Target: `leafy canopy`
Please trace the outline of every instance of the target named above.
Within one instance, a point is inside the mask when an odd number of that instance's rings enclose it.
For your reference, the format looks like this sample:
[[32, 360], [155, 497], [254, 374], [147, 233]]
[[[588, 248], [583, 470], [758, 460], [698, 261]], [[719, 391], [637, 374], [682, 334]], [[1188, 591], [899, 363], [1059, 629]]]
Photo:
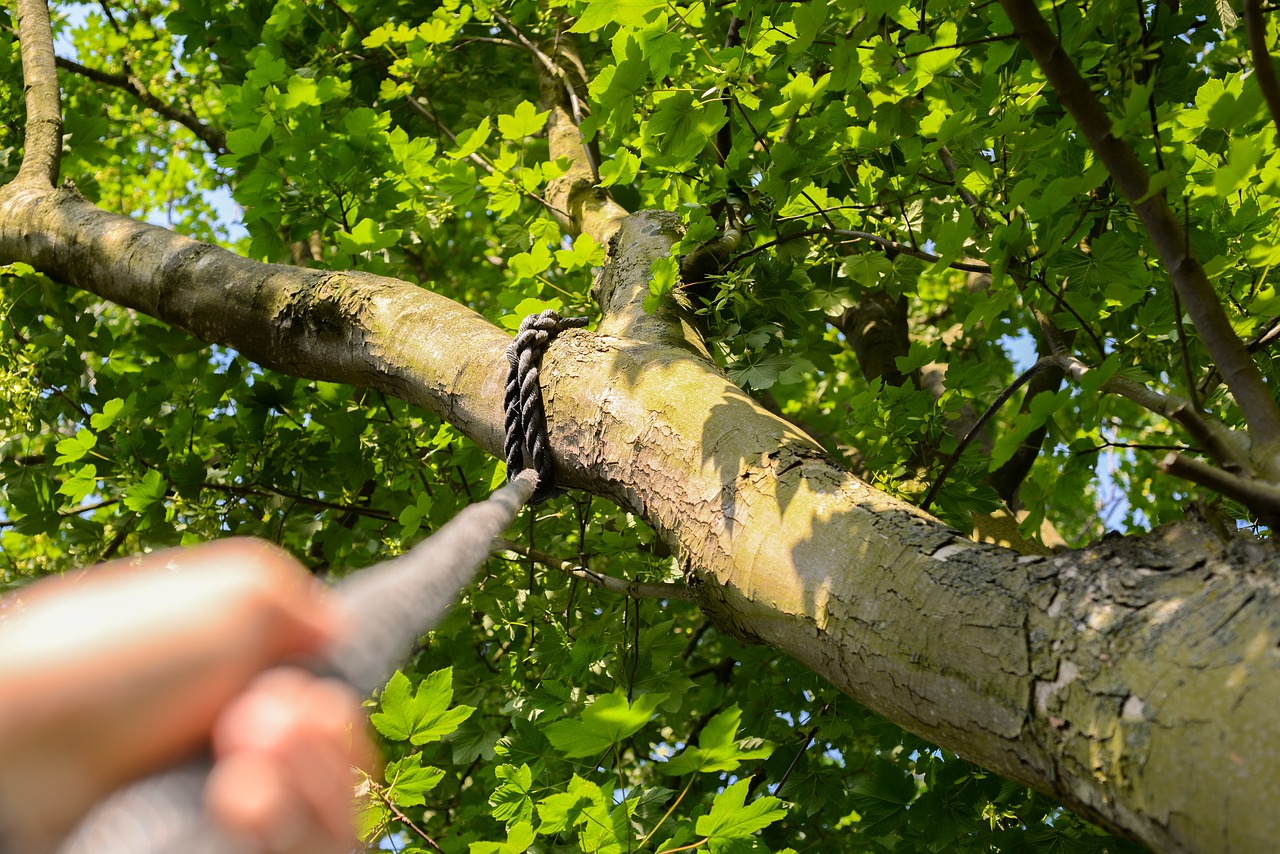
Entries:
[[[510, 328], [544, 306], [590, 313], [590, 278], [604, 251], [590, 236], [564, 234], [541, 197], [569, 164], [550, 158], [530, 46], [576, 39], [582, 130], [598, 149], [601, 182], [624, 207], [679, 210], [687, 231], [681, 255], [735, 223], [745, 236], [732, 261], [696, 289], [681, 285], [675, 259], [655, 269], [650, 303], [687, 298], [729, 376], [811, 432], [877, 486], [918, 501], [976, 418], [1034, 357], [1042, 313], [1093, 371], [1082, 385], [1056, 384], [1003, 407], [942, 482], [933, 509], [958, 526], [1009, 503], [1022, 510], [1021, 534], [1075, 543], [1176, 518], [1189, 489], [1156, 471], [1157, 450], [1187, 442], [1168, 422], [1099, 389], [1113, 375], [1179, 394], [1196, 382], [1207, 409], [1231, 427], [1239, 421], [1132, 215], [995, 3], [871, 1], [859, 3], [473, 2], [123, 2], [61, 11], [58, 49], [99, 70], [138, 77], [153, 93], [224, 136], [219, 148], [149, 110], [120, 88], [65, 73], [66, 176], [94, 202], [266, 260], [381, 273], [424, 284]], [[982, 772], [867, 713], [795, 664], [723, 636], [683, 602], [628, 601], [510, 556], [499, 560], [381, 696], [374, 719], [390, 760], [364, 806], [365, 831], [412, 852], [435, 840], [446, 850], [723, 851], [1121, 850], [1125, 848], [1036, 794]], [[384, 395], [265, 372], [241, 357], [12, 265], [0, 277], [0, 566], [6, 586], [131, 551], [240, 533], [274, 539], [321, 571], [346, 571], [398, 553], [503, 477], [497, 465], [448, 426]], [[1055, 5], [1052, 21], [1066, 49], [1181, 216], [1239, 335], [1250, 339], [1280, 310], [1272, 269], [1280, 255], [1274, 199], [1280, 160], [1243, 39], [1207, 0], [1146, 6], [1109, 1]], [[574, 494], [544, 507], [522, 535], [542, 550], [628, 580], [674, 581], [679, 569], [640, 519]], [[21, 80], [11, 18], [0, 10], [0, 178], [10, 178], [20, 158]], [[889, 334], [860, 344], [860, 321], [880, 315]], [[1227, 519], [1251, 522], [1243, 508], [1222, 502]]]

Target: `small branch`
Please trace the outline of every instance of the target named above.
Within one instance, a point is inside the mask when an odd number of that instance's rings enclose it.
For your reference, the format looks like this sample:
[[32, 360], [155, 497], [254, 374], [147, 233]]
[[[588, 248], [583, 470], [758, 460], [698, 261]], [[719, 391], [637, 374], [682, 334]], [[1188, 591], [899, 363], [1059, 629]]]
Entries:
[[259, 488], [243, 487], [204, 482], [201, 487], [242, 497], [261, 497], [276, 496], [290, 499], [298, 504], [318, 510], [331, 511], [374, 519], [385, 522], [392, 522], [397, 519], [393, 514], [383, 511], [352, 505], [329, 502], [299, 494], [273, 489], [264, 490]]
[[209, 126], [193, 115], [160, 100], [133, 74], [119, 75], [87, 67], [70, 59], [55, 57], [57, 66], [96, 82], [126, 91], [156, 113], [187, 128], [207, 145], [216, 156], [228, 152], [225, 134]]
[[[865, 240], [875, 243], [886, 249], [933, 263], [939, 262], [940, 257], [919, 249], [908, 244], [904, 244], [872, 233], [853, 230], [836, 229], [831, 232], [831, 236], [845, 239], [846, 241]], [[991, 270], [989, 265], [981, 263], [951, 262], [947, 266], [953, 269], [969, 272], [990, 274]]]
[[677, 584], [636, 582], [601, 574], [579, 566], [569, 561], [563, 561], [545, 552], [503, 539], [494, 541], [497, 549], [515, 553], [548, 567], [558, 568], [573, 577], [584, 581], [607, 591], [632, 598], [692, 601], [692, 597], [687, 587]]
[[1003, 390], [993, 403], [986, 409], [965, 435], [947, 461], [919, 505], [921, 510], [927, 510], [937, 493], [964, 451], [1000, 408], [1024, 385], [1043, 370], [1057, 363], [1054, 356], [1045, 356], [1039, 360], [1015, 379], [1013, 383]]
[[17, 26], [20, 42], [25, 93], [26, 119], [23, 159], [15, 183], [52, 189], [58, 181], [62, 148], [62, 116], [53, 45], [53, 37], [47, 3], [42, 0], [18, 0], [16, 6]]
[[1193, 370], [1188, 345], [1181, 303], [1175, 288], [1171, 290], [1172, 301], [1175, 314], [1175, 322], [1178, 333], [1178, 341], [1181, 361], [1184, 373], [1189, 401], [1193, 408], [1199, 410], [1201, 406], [1193, 374]]
[[1259, 87], [1262, 91], [1279, 137], [1280, 135], [1280, 85], [1272, 58], [1266, 43], [1266, 23], [1263, 18], [1260, 0], [1244, 0], [1243, 14], [1250, 55]]
[[1038, 10], [1035, 0], [1000, 0], [1022, 43], [1030, 52], [1058, 96], [1142, 222], [1205, 345], [1225, 379], [1250, 429], [1258, 459], [1270, 474], [1280, 474], [1280, 409], [1234, 330], [1203, 267], [1189, 251], [1187, 238], [1162, 193], [1149, 193], [1149, 176], [1130, 146], [1111, 132], [1112, 121]]
[[1184, 453], [1194, 450], [1184, 445], [1175, 445], [1140, 443], [1114, 442], [1104, 439], [1104, 443], [1090, 448], [1071, 452], [1075, 456], [1081, 457], [1100, 453], [1109, 449], [1155, 451], [1170, 451]]
[[[1177, 423], [1184, 428], [1194, 441], [1224, 469], [1236, 472], [1250, 472], [1252, 468], [1246, 456], [1236, 445], [1229, 432], [1217, 422], [1207, 420], [1184, 399], [1175, 395], [1162, 394], [1125, 377], [1113, 376], [1102, 384], [1101, 390], [1119, 395], [1144, 408]], [[1079, 383], [1091, 368], [1076, 357], [1066, 353], [1058, 353], [1055, 357], [1059, 365], [1072, 380]]]
[[961, 198], [971, 210], [974, 216], [975, 223], [981, 228], [985, 230], [989, 228], [989, 224], [978, 198], [964, 186], [957, 176], [957, 165], [948, 147], [944, 144], [939, 147], [938, 155], [950, 179], [952, 185]]
[[[721, 164], [726, 164], [732, 148], [732, 119], [734, 99], [731, 85], [726, 84], [722, 89], [720, 97], [725, 110], [726, 122], [717, 132], [715, 139], [715, 149]], [[726, 49], [740, 46], [742, 42], [741, 30], [745, 22], [743, 18], [732, 14], [727, 29], [724, 45]]]
[[1253, 511], [1269, 525], [1275, 525], [1280, 518], [1280, 489], [1262, 481], [1245, 478], [1225, 471], [1188, 456], [1172, 451], [1159, 464], [1161, 469], [1175, 476], [1194, 482], [1226, 497], [1240, 502]]
[[[433, 111], [428, 109], [419, 102], [418, 98], [412, 95], [407, 95], [404, 99], [410, 108], [429, 121], [454, 144], [457, 145], [457, 136], [437, 117]], [[485, 170], [491, 176], [495, 171], [493, 166], [475, 151], [468, 155], [468, 159]]]
[[1102, 340], [1085, 319], [1065, 298], [1062, 293], [1053, 289], [1042, 276], [1029, 279], [1051, 296], [1060, 309], [1069, 314], [1076, 320], [1080, 328], [1092, 341], [1097, 351], [1098, 359], [1106, 358], [1107, 351]]
[[[1162, 394], [1124, 377], [1113, 376], [1101, 385], [1103, 391], [1120, 395], [1149, 410], [1181, 425], [1218, 464], [1228, 471], [1253, 473], [1252, 463], [1234, 435], [1217, 421], [1205, 419], [1200, 411], [1186, 400], [1175, 395]], [[1065, 374], [1078, 384], [1091, 368], [1071, 353], [1064, 342], [1061, 333], [1043, 313], [1033, 308], [1033, 313], [1040, 326], [1054, 357]]]
[[[580, 124], [583, 118], [583, 109], [575, 87], [563, 68], [556, 64], [552, 59], [517, 28], [503, 15], [495, 9], [490, 12], [518, 41], [520, 45], [536, 58], [547, 72], [560, 80], [564, 87], [566, 95], [571, 107], [571, 112], [575, 123]], [[592, 170], [598, 169], [598, 164], [592, 161]]]
[[[1028, 435], [1014, 452], [1007, 462], [988, 475], [987, 480], [1012, 511], [1019, 509], [1017, 496], [1021, 486], [1042, 451], [1045, 439], [1049, 435], [1047, 425], [1042, 425]], [[1047, 391], [1056, 393], [1061, 387], [1065, 375], [1056, 364], [1037, 374], [1027, 385], [1019, 411], [1021, 413], [1030, 411], [1032, 402], [1040, 393]], [[1039, 355], [1049, 355], [1042, 342]]]
[[385, 788], [376, 784], [370, 778], [368, 782], [369, 788], [397, 819], [407, 826], [435, 851], [439, 854], [445, 854], [445, 850], [431, 837], [408, 817], [393, 801], [387, 794]]
[[[837, 238], [843, 238], [842, 242], [852, 242], [856, 240], [864, 240], [872, 242], [886, 249], [933, 263], [939, 262], [940, 257], [903, 243], [868, 232], [830, 228], [825, 226], [816, 226], [809, 229], [786, 235], [751, 248], [734, 257], [734, 263], [776, 245], [809, 236], [820, 235]], [[977, 273], [991, 273], [990, 265], [977, 263], [959, 262], [951, 262], [947, 266], [952, 269]]]
[[[1259, 330], [1246, 346], [1246, 350], [1252, 355], [1270, 347], [1280, 339], [1280, 316], [1271, 318], [1263, 324]], [[1217, 387], [1221, 379], [1220, 375], [1214, 366], [1210, 365], [1204, 377], [1198, 385], [1199, 397], [1204, 398], [1209, 396]]]

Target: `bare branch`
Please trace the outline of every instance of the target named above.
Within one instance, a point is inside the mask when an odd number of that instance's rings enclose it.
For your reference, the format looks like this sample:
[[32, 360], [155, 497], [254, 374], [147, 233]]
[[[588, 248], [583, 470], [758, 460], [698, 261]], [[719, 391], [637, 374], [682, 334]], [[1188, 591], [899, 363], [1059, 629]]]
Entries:
[[1172, 450], [1160, 463], [1161, 469], [1171, 474], [1204, 486], [1222, 495], [1240, 502], [1255, 512], [1269, 525], [1275, 525], [1280, 518], [1280, 490], [1264, 482], [1236, 475]]
[[1111, 133], [1112, 122], [1038, 10], [1034, 0], [1000, 0], [1022, 43], [1030, 53], [1140, 219], [1201, 337], [1236, 400], [1253, 435], [1256, 458], [1272, 476], [1280, 475], [1280, 411], [1257, 367], [1233, 329], [1221, 303], [1201, 264], [1190, 253], [1186, 236], [1161, 193], [1149, 193], [1149, 176], [1129, 145]]
[[[888, 250], [920, 259], [932, 263], [938, 262], [940, 257], [906, 244], [868, 232], [832, 228], [824, 226], [818, 226], [798, 232], [786, 235], [753, 247], [735, 256], [734, 263], [742, 259], [758, 253], [779, 244], [809, 236], [822, 235], [840, 239], [844, 242], [853, 242], [859, 240], [870, 241]], [[950, 262], [947, 266], [961, 271], [979, 273], [991, 273], [990, 265], [965, 262]]]
[[[1175, 395], [1163, 394], [1125, 377], [1112, 376], [1101, 385], [1102, 390], [1119, 395], [1154, 413], [1161, 415], [1181, 425], [1196, 443], [1227, 471], [1252, 472], [1247, 456], [1227, 429], [1217, 422], [1203, 418], [1188, 401]], [[1060, 367], [1074, 381], [1079, 383], [1092, 368], [1068, 353], [1060, 352], [1055, 357]]]
[[574, 577], [607, 591], [633, 598], [692, 601], [692, 597], [687, 587], [679, 584], [637, 582], [597, 573], [566, 560], [561, 560], [545, 552], [503, 539], [495, 540], [496, 548], [518, 554], [550, 568], [557, 568]]
[[964, 451], [990, 420], [1017, 390], [1042, 371], [1056, 363], [1056, 357], [1047, 356], [1040, 359], [1018, 377], [998, 395], [995, 401], [987, 408], [962, 439], [937, 476], [919, 505], [920, 509], [927, 510], [956, 463]]
[[20, 40], [25, 92], [26, 118], [23, 160], [15, 183], [52, 188], [58, 181], [62, 148], [62, 116], [53, 45], [53, 38], [47, 3], [42, 0], [18, 0], [16, 7], [18, 32]]
[[57, 66], [99, 83], [126, 91], [156, 113], [187, 128], [205, 143], [215, 155], [226, 153], [227, 149], [225, 134], [203, 122], [192, 114], [162, 101], [149, 90], [140, 79], [131, 73], [119, 75], [87, 67], [69, 59], [56, 57]]

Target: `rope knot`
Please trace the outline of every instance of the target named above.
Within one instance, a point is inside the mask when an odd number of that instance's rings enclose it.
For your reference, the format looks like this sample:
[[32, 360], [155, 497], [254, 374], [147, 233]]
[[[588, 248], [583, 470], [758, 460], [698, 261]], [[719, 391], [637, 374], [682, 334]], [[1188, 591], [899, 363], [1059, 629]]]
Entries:
[[504, 453], [509, 481], [525, 468], [536, 469], [539, 479], [538, 486], [531, 499], [535, 505], [563, 492], [555, 487], [543, 400], [539, 383], [539, 373], [542, 357], [554, 337], [564, 329], [586, 327], [588, 317], [563, 318], [550, 309], [537, 314], [528, 316], [523, 320], [515, 337], [506, 350], [509, 368], [504, 397]]

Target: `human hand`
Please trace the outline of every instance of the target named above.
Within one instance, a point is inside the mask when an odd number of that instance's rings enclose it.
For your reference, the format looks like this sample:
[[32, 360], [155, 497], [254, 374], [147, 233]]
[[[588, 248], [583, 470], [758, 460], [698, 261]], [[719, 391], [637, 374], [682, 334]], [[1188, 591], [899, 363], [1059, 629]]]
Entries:
[[352, 787], [351, 765], [370, 768], [375, 758], [366, 728], [353, 722], [361, 719], [358, 696], [344, 683], [319, 678], [301, 669], [280, 667], [263, 674], [225, 709], [213, 729], [214, 766], [204, 794], [210, 815], [225, 828], [253, 842], [259, 850], [273, 854], [346, 854], [355, 846], [351, 815]]
[[[249, 539], [233, 539], [113, 563], [85, 572], [39, 583], [0, 604], [0, 805], [9, 829], [28, 842], [27, 850], [41, 850], [63, 835], [88, 807], [126, 782], [190, 756], [207, 743], [215, 721], [263, 670], [290, 657], [320, 650], [336, 637], [338, 618], [323, 598], [321, 586], [291, 557], [269, 544]], [[349, 820], [350, 792], [343, 799], [342, 820]], [[313, 740], [324, 730], [300, 730]], [[286, 728], [288, 744], [299, 732]], [[316, 809], [314, 796], [300, 801]]]

